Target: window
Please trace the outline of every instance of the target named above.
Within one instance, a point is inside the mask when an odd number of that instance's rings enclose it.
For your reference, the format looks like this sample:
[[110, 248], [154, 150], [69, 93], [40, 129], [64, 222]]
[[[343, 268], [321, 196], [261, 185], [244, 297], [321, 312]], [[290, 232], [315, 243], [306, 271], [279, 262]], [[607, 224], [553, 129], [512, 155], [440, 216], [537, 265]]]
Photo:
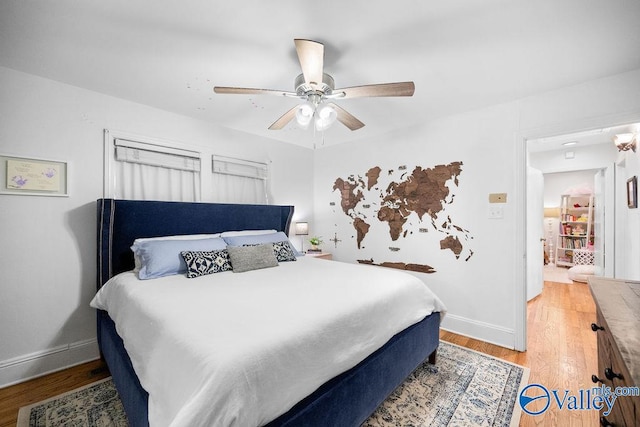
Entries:
[[199, 152], [175, 148], [146, 141], [141, 138], [114, 138], [105, 130], [105, 196], [120, 199], [148, 200], [187, 201], [199, 201], [201, 191], [200, 178], [200, 172], [201, 161]]
[[228, 157], [212, 155], [212, 191], [214, 201], [224, 203], [268, 204], [267, 186], [268, 170], [268, 164]]

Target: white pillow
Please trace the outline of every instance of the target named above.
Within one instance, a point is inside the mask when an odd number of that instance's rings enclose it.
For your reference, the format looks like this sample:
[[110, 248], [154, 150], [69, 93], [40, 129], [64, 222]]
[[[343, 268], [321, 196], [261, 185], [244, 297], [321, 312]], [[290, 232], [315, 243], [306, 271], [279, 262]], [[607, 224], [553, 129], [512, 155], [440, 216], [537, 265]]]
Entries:
[[568, 275], [569, 279], [574, 281], [586, 283], [588, 282], [588, 277], [594, 275], [595, 271], [595, 265], [575, 265], [568, 270]]
[[251, 235], [258, 235], [271, 234], [276, 233], [276, 232], [275, 228], [270, 230], [253, 230], [231, 231], [227, 231], [220, 234], [220, 237], [231, 237]]
[[140, 245], [145, 242], [151, 241], [172, 240], [199, 240], [209, 238], [221, 237], [221, 233], [217, 233], [213, 234], [204, 234], [182, 235], [163, 236], [147, 238], [141, 238], [135, 239], [133, 245], [130, 247], [134, 254], [134, 273], [138, 274], [140, 270], [141, 266], [141, 260], [139, 252]]

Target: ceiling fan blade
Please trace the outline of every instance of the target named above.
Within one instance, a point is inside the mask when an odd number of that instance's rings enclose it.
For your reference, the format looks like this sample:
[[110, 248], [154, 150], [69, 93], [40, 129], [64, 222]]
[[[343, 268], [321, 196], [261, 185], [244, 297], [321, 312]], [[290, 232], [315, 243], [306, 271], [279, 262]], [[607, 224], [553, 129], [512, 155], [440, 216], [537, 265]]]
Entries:
[[225, 87], [215, 86], [213, 90], [215, 93], [222, 94], [256, 94], [265, 95], [288, 96], [293, 96], [297, 97], [297, 94], [293, 92], [275, 90], [265, 89], [247, 88], [229, 87]]
[[414, 94], [415, 88], [414, 82], [408, 81], [410, 82], [403, 82], [379, 84], [367, 85], [338, 89], [333, 90], [333, 95], [342, 92], [346, 95], [340, 99], [363, 97], [375, 97], [398, 96], [411, 96]]
[[295, 44], [298, 57], [305, 80], [305, 82], [314, 88], [322, 84], [323, 80], [324, 45], [316, 41], [301, 39], [294, 39]]
[[291, 120], [295, 118], [296, 112], [298, 106], [295, 106], [289, 110], [285, 113], [271, 125], [268, 129], [271, 130], [280, 130], [286, 126]]
[[337, 120], [347, 127], [353, 131], [361, 128], [365, 126], [363, 122], [362, 122], [354, 116], [341, 107], [334, 103], [329, 103], [327, 104], [336, 110], [337, 116]]

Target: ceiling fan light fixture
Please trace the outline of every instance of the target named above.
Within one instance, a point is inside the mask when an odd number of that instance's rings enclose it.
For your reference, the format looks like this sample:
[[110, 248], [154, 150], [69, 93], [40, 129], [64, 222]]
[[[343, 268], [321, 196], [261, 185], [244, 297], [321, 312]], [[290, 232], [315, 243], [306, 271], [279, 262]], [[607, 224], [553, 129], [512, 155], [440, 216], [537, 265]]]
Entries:
[[632, 150], [634, 153], [636, 150], [636, 145], [637, 135], [634, 133], [624, 133], [622, 134], [617, 134], [613, 137], [613, 141], [617, 147], [619, 151], [625, 151]]
[[302, 127], [306, 129], [312, 120], [314, 115], [315, 110], [315, 106], [310, 102], [306, 102], [299, 105], [296, 111], [295, 117], [298, 124]]
[[337, 119], [337, 114], [336, 110], [329, 105], [325, 104], [319, 106], [316, 110], [315, 127], [317, 131], [323, 131], [330, 127]]

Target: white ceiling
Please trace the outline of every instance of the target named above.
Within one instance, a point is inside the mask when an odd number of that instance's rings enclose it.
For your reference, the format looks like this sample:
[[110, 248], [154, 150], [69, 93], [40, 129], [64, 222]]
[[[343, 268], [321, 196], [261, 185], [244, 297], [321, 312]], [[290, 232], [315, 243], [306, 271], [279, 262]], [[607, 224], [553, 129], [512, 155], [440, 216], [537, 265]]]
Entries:
[[335, 77], [336, 87], [413, 80], [417, 87], [413, 98], [364, 98], [337, 102], [367, 125], [353, 133], [338, 123], [324, 133], [325, 144], [335, 144], [387, 132], [428, 119], [522, 98], [530, 95], [640, 68], [640, 0], [451, 0], [447, 1], [317, 0], [246, 1], [88, 0], [1, 0], [0, 5], [0, 65], [274, 139], [312, 147], [314, 130], [300, 130], [293, 122], [282, 131], [269, 131], [268, 126], [298, 101], [294, 99], [266, 96], [218, 95], [211, 90], [214, 85], [293, 90], [293, 80], [300, 72], [292, 39], [307, 38], [325, 43], [325, 71]]
[[572, 150], [593, 145], [606, 144], [613, 146], [614, 135], [628, 133], [640, 133], [640, 123], [630, 123], [628, 124], [587, 130], [566, 134], [558, 135], [542, 138], [528, 140], [527, 148], [529, 152], [535, 152], [565, 150]]

